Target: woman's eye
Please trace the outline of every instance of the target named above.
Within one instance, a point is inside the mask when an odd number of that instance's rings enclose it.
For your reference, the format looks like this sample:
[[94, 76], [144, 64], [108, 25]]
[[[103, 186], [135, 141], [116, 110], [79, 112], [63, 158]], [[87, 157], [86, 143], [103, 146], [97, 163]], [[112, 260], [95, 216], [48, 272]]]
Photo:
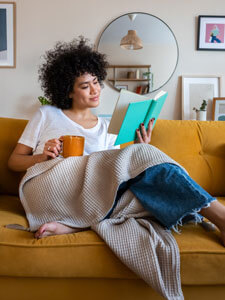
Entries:
[[82, 89], [87, 89], [89, 87], [87, 86], [83, 86]]

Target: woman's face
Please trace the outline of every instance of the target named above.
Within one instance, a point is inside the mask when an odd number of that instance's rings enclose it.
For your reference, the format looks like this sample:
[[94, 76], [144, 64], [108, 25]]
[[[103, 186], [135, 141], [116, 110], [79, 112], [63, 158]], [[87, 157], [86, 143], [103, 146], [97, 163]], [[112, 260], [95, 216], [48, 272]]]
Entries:
[[85, 74], [81, 76], [76, 78], [73, 89], [73, 92], [69, 95], [73, 102], [72, 106], [80, 109], [91, 108], [97, 107], [99, 104], [99, 100], [101, 89], [101, 87], [96, 76], [94, 76], [88, 73], [85, 73]]

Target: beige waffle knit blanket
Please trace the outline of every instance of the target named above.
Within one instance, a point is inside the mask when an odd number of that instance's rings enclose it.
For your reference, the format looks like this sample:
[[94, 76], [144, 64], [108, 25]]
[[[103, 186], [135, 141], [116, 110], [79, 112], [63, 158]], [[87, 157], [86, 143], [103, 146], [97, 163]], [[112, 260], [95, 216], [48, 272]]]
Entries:
[[79, 228], [90, 227], [100, 235], [119, 258], [131, 269], [162, 295], [165, 299], [183, 300], [180, 279], [180, 263], [179, 252], [176, 242], [171, 233], [165, 230], [158, 224], [151, 220], [150, 213], [145, 211], [139, 202], [129, 190], [124, 193], [109, 219], [103, 220], [113, 205], [119, 185], [123, 182], [135, 177], [149, 167], [168, 162], [176, 164], [172, 159], [153, 146], [145, 144], [136, 144], [125, 148], [98, 152], [82, 157], [71, 157], [66, 159], [60, 158], [37, 164], [29, 169], [21, 182], [19, 191], [21, 201], [24, 207], [31, 231], [36, 231], [42, 224], [53, 221], [57, 221], [68, 226]]

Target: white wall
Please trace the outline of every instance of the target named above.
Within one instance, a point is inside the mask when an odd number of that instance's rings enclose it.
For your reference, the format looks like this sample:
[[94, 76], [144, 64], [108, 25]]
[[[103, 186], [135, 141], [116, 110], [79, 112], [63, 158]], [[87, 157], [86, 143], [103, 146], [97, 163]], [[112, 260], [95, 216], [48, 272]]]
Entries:
[[[0, 117], [29, 118], [39, 105], [37, 97], [43, 95], [38, 82], [38, 66], [41, 62], [40, 56], [48, 49], [53, 47], [56, 41], [69, 41], [75, 37], [82, 35], [90, 39], [92, 43], [97, 42], [100, 34], [106, 25], [117, 17], [123, 14], [136, 11], [149, 13], [158, 17], [168, 24], [174, 33], [178, 42], [180, 55], [177, 69], [169, 82], [162, 88], [168, 91], [169, 95], [160, 117], [166, 119], [181, 119], [181, 83], [180, 76], [193, 74], [200, 75], [208, 74], [225, 75], [225, 51], [196, 51], [197, 29], [197, 15], [224, 15], [225, 5], [225, 0], [191, 0], [187, 1], [173, 0], [113, 0], [88, 0], [84, 1], [74, 0], [16, 0], [17, 24], [17, 65], [15, 69], [0, 68], [0, 102], [1, 106]], [[107, 114], [111, 113], [116, 102], [118, 93], [112, 89], [106, 84], [101, 97], [101, 104], [97, 112]], [[225, 85], [223, 81], [223, 97], [225, 94]]]

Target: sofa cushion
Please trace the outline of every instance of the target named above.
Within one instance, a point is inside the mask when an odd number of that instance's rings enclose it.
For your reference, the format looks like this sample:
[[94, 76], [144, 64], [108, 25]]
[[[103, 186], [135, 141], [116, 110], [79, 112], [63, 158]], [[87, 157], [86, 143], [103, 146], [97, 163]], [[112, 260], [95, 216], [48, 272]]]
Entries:
[[[39, 240], [34, 239], [32, 233], [24, 231], [8, 229], [3, 226], [7, 224], [17, 223], [27, 227], [27, 223], [22, 206], [17, 198], [12, 196], [6, 196], [0, 195], [0, 256], [4, 263], [0, 264], [0, 276], [25, 277], [66, 278], [111, 278], [130, 279], [138, 278], [127, 267], [120, 262], [97, 234], [90, 230], [85, 232], [56, 236], [47, 237]], [[225, 284], [225, 277], [224, 273], [225, 265], [225, 248], [220, 244], [219, 233], [211, 232], [207, 232], [199, 225], [194, 225], [188, 224], [181, 228], [182, 234], [173, 233], [180, 249], [181, 257], [181, 273], [182, 283], [188, 285]], [[225, 205], [225, 199], [221, 200]]]

